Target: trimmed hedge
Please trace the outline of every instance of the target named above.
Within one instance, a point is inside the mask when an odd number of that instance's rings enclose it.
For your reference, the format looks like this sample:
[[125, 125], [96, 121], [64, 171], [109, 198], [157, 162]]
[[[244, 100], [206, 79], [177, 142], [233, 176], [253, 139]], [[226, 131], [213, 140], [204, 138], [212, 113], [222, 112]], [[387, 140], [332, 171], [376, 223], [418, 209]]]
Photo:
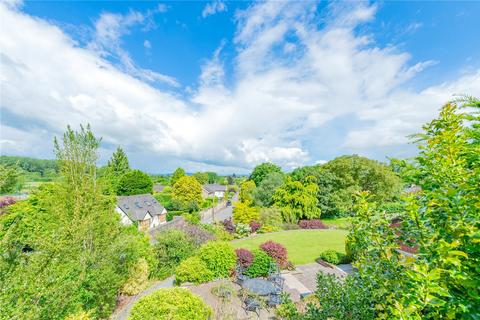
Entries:
[[327, 226], [320, 221], [322, 220], [317, 219], [314, 219], [310, 220], [300, 220], [298, 224], [301, 229], [328, 229], [328, 226]]
[[202, 320], [209, 319], [213, 314], [212, 309], [203, 302], [201, 298], [191, 293], [188, 289], [180, 288], [164, 288], [142, 298], [133, 306], [129, 320], [169, 320], [173, 319], [178, 320]]

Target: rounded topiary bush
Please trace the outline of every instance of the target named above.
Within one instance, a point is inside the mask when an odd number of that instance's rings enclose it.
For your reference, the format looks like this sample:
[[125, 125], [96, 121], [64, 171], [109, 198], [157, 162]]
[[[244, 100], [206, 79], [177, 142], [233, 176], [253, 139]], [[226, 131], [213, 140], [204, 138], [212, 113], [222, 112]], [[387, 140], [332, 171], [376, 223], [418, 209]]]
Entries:
[[256, 249], [252, 251], [252, 252], [254, 256], [252, 264], [248, 268], [245, 272], [246, 275], [252, 278], [263, 276], [267, 276], [270, 268], [270, 265], [273, 261], [274, 260], [263, 251], [259, 249]]
[[237, 261], [243, 268], [247, 268], [252, 264], [253, 260], [253, 255], [248, 249], [240, 248], [235, 250], [237, 257]]
[[205, 244], [200, 248], [198, 255], [202, 261], [206, 264], [207, 268], [213, 273], [214, 277], [218, 278], [222, 278], [230, 276], [231, 272], [234, 268], [236, 263], [237, 257], [235, 253], [234, 249], [231, 244], [227, 242], [217, 241], [213, 241]]
[[214, 276], [212, 272], [208, 269], [206, 263], [198, 257], [194, 256], [187, 259], [180, 263], [180, 264], [175, 270], [176, 282], [179, 284], [186, 282], [190, 282], [196, 284], [207, 282], [213, 280]]
[[320, 259], [322, 259], [322, 260], [330, 263], [335, 265], [340, 263], [340, 260], [339, 253], [332, 249], [330, 249], [325, 251], [320, 254]]
[[130, 315], [129, 320], [169, 320], [173, 319], [178, 320], [202, 320], [209, 319], [213, 313], [212, 309], [203, 302], [200, 297], [196, 296], [187, 289], [181, 288], [164, 288], [140, 299], [133, 307]]

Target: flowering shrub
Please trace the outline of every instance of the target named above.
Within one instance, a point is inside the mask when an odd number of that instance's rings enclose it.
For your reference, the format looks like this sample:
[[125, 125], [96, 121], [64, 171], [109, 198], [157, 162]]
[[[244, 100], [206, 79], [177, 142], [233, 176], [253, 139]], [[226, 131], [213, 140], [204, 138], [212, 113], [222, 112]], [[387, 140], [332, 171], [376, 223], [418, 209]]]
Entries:
[[181, 226], [177, 228], [180, 229], [186, 233], [189, 236], [196, 246], [199, 246], [209, 241], [214, 240], [216, 239], [215, 235], [201, 227], [197, 225], [193, 225], [188, 223], [185, 223]]
[[261, 228], [261, 224], [259, 222], [255, 221], [251, 221], [249, 225], [251, 229], [251, 232], [254, 233], [259, 229]]
[[247, 224], [241, 223], [237, 223], [236, 228], [236, 232], [240, 237], [244, 237], [249, 235], [251, 233], [251, 229], [249, 225]]
[[254, 256], [253, 255], [249, 250], [241, 248], [237, 249], [236, 248], [235, 252], [237, 256], [237, 261], [243, 268], [247, 268], [252, 264]]
[[230, 233], [235, 233], [235, 225], [233, 223], [231, 218], [227, 219], [226, 219], [222, 222], [225, 229], [227, 231]]
[[260, 245], [260, 249], [264, 251], [269, 256], [275, 260], [282, 268], [286, 267], [287, 263], [288, 263], [287, 252], [286, 248], [281, 244], [270, 240]]
[[312, 220], [300, 220], [299, 223], [299, 227], [302, 229], [327, 229], [329, 228], [318, 219], [314, 219]]

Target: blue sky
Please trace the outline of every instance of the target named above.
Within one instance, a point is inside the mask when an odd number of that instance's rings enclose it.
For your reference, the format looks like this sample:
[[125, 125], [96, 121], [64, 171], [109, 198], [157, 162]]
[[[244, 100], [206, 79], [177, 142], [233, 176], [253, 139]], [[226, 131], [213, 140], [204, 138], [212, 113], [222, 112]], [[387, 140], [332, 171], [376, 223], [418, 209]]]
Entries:
[[420, 130], [421, 125], [435, 116], [439, 107], [455, 94], [480, 95], [480, 38], [476, 18], [480, 13], [480, 2], [221, 2], [128, 2], [124, 1], [40, 2], [21, 2], [10, 0], [0, 4], [2, 27], [0, 31], [1, 77], [1, 153], [52, 158], [52, 137], [60, 134], [68, 123], [77, 128], [80, 123], [89, 123], [102, 139], [101, 159], [104, 163], [117, 145], [124, 146], [134, 166], [150, 172], [169, 172], [181, 165], [189, 171], [204, 170], [245, 173], [261, 161], [274, 161], [288, 170], [297, 166], [326, 161], [343, 154], [356, 153], [384, 161], [387, 156], [408, 157], [416, 152], [405, 136]]

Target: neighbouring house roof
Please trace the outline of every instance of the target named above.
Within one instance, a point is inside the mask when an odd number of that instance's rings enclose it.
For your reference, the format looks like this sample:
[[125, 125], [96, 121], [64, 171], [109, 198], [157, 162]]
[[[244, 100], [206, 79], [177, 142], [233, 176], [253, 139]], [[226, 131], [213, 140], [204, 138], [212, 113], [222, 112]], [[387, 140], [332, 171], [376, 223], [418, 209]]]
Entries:
[[164, 210], [164, 208], [152, 195], [148, 194], [141, 194], [143, 195], [123, 196], [119, 196], [117, 199], [117, 206], [133, 221], [144, 220], [148, 212], [153, 218], [156, 215], [161, 215]]
[[209, 193], [220, 192], [225, 192], [227, 188], [225, 185], [215, 184], [205, 184], [204, 186], [203, 184], [203, 189]]
[[153, 191], [157, 193], [159, 193], [163, 191], [165, 187], [166, 186], [159, 184], [154, 184], [153, 187]]

